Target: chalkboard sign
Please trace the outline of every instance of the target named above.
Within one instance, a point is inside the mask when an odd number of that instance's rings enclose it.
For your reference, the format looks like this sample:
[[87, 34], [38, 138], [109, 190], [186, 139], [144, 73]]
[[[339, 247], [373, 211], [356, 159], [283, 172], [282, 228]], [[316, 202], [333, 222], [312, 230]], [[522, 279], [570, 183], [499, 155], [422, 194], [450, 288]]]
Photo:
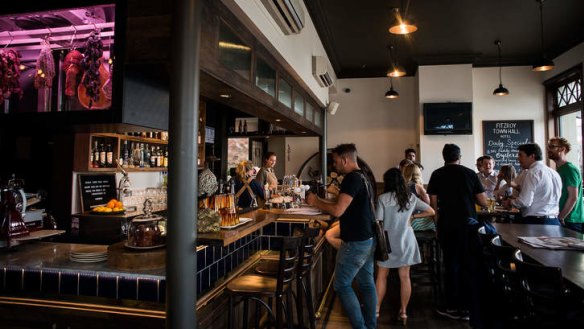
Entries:
[[79, 174], [78, 178], [81, 200], [81, 206], [82, 212], [89, 211], [93, 206], [105, 204], [112, 199], [117, 197], [115, 173], [108, 173], [106, 174]]
[[517, 147], [520, 145], [533, 142], [533, 120], [508, 120], [506, 121], [483, 121], [483, 132], [484, 154], [492, 156], [495, 161], [495, 168], [499, 168], [502, 164], [511, 164], [515, 167], [517, 171], [521, 170], [517, 157], [518, 152]]

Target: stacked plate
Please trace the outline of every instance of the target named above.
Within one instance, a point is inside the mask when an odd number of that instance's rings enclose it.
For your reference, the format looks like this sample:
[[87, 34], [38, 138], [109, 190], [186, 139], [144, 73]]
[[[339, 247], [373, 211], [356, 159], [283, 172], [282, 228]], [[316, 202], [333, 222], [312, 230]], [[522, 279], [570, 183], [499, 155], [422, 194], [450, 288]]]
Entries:
[[74, 262], [87, 263], [101, 262], [107, 260], [107, 246], [91, 245], [93, 246], [77, 246], [71, 249], [69, 259]]

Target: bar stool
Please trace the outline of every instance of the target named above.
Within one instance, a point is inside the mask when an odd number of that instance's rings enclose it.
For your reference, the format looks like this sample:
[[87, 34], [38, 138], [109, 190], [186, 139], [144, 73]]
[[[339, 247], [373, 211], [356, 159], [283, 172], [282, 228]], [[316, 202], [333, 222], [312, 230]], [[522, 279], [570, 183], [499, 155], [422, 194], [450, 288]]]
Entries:
[[[304, 323], [304, 309], [303, 304], [306, 303], [307, 313], [310, 329], [316, 329], [316, 323], [312, 292], [311, 276], [313, 259], [315, 242], [315, 237], [320, 233], [320, 225], [317, 221], [312, 227], [307, 227], [303, 235], [299, 248], [299, 256], [301, 259], [298, 263], [298, 267], [296, 273], [296, 307], [298, 322], [298, 328], [305, 328]], [[277, 273], [277, 260], [267, 258], [262, 260], [255, 269], [256, 273], [264, 275], [272, 276]]]
[[441, 291], [441, 272], [440, 268], [441, 264], [440, 257], [440, 250], [435, 231], [430, 230], [424, 231], [414, 231], [415, 236], [421, 253], [422, 259], [421, 263], [412, 267], [411, 279], [418, 284], [429, 285], [432, 287], [432, 293], [435, 302], [437, 302], [439, 294]]
[[[284, 310], [286, 314], [287, 328], [293, 328], [293, 321], [291, 313], [291, 282], [296, 276], [296, 271], [298, 267], [299, 249], [301, 242], [301, 237], [280, 237], [281, 244], [279, 254], [277, 275], [274, 277], [255, 274], [249, 274], [243, 275], [233, 280], [227, 285], [226, 290], [229, 295], [230, 310], [229, 313], [229, 328], [234, 328], [234, 314], [235, 298], [240, 296], [244, 303], [243, 328], [247, 328], [248, 316], [249, 300], [253, 300], [257, 303], [255, 324], [259, 324], [259, 306], [265, 307], [271, 320], [275, 323], [276, 328], [284, 328]], [[275, 315], [271, 305], [274, 299], [276, 309]], [[262, 298], [268, 298], [267, 304]]]

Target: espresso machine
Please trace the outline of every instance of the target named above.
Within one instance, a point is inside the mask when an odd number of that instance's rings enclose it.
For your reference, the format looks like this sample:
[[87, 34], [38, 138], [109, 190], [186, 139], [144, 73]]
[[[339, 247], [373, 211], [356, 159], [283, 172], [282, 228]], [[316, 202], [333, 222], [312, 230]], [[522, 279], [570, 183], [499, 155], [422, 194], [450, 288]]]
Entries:
[[1, 223], [0, 230], [0, 247], [11, 247], [13, 238], [29, 235], [29, 231], [23, 219], [22, 213], [25, 208], [26, 210], [26, 196], [22, 188], [23, 184], [22, 180], [16, 180], [13, 174], [13, 178], [8, 182], [7, 186], [0, 188], [0, 219]]

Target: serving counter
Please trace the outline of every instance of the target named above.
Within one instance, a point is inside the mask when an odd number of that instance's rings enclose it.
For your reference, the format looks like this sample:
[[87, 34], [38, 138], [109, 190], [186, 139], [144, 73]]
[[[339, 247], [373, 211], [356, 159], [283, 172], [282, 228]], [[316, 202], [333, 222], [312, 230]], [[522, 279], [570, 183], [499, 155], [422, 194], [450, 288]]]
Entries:
[[[147, 327], [159, 327], [164, 324], [166, 293], [166, 272], [162, 258], [160, 267], [147, 266], [124, 269], [112, 262], [111, 253], [107, 262], [87, 263], [74, 262], [70, 259], [71, 251], [86, 245], [66, 243], [37, 242], [19, 246], [11, 250], [0, 250], [0, 313], [15, 324], [24, 324], [35, 327], [40, 325], [25, 316], [32, 311], [46, 314], [50, 322], [65, 327], [77, 321], [88, 324], [84, 328], [94, 328], [91, 319], [116, 319], [118, 324], [139, 322]], [[241, 215], [254, 219], [236, 228], [215, 233], [199, 234], [195, 251], [197, 259], [197, 317], [200, 328], [222, 328], [226, 326], [224, 315], [227, 299], [223, 292], [224, 287], [232, 278], [253, 269], [255, 263], [276, 246], [274, 239], [291, 235], [296, 231], [303, 231], [311, 219], [326, 220], [331, 218], [327, 215], [312, 216], [308, 215], [290, 217], [277, 210], [257, 210]], [[322, 238], [316, 245], [312, 274], [314, 303], [318, 306], [324, 296], [334, 269], [334, 252]], [[165, 257], [165, 248], [137, 252], [140, 256]]]

